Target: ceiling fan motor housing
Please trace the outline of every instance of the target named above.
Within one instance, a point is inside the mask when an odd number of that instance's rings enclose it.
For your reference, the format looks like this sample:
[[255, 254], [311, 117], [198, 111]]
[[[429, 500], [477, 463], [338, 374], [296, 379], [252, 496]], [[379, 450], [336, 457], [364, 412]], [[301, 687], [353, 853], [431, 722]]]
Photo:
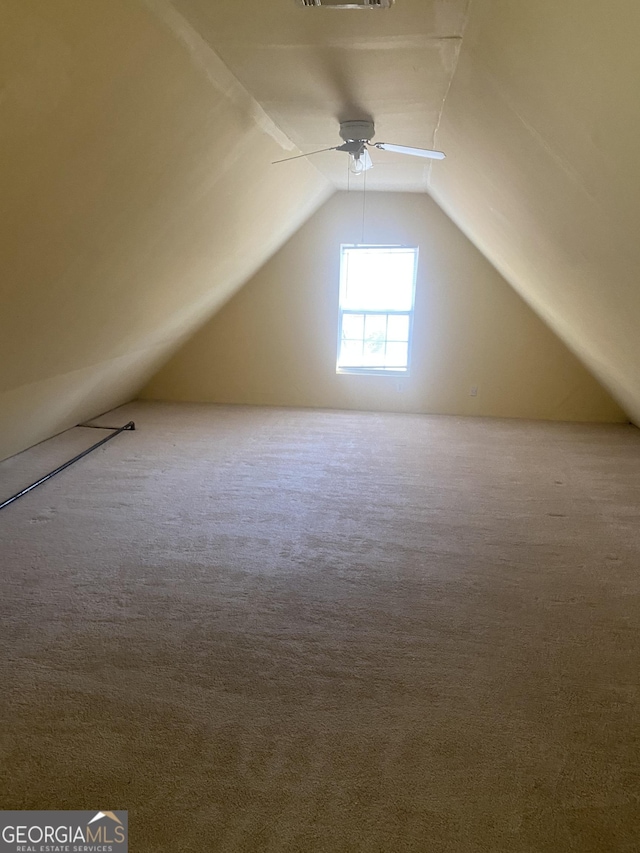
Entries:
[[345, 142], [360, 141], [370, 141], [373, 137], [375, 133], [374, 123], [371, 121], [355, 120], [353, 121], [344, 121], [340, 123], [340, 136]]

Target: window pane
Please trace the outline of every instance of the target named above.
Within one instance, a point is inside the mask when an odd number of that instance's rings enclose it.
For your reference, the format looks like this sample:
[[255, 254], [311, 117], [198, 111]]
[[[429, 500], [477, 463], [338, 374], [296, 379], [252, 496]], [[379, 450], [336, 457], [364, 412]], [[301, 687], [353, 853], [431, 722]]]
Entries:
[[388, 319], [387, 338], [390, 341], [408, 341], [409, 333], [409, 315], [390, 315]]
[[352, 249], [346, 248], [343, 251], [343, 278], [341, 300], [342, 308], [353, 310], [412, 310], [415, 260], [416, 256], [414, 249], [356, 248]]
[[363, 365], [371, 368], [384, 366], [384, 356], [385, 344], [383, 340], [378, 342], [365, 342], [363, 354]]
[[383, 315], [372, 314], [374, 315], [366, 315], [365, 322], [365, 334], [364, 336], [366, 341], [384, 341], [386, 337], [386, 327], [387, 315], [381, 314]]
[[363, 345], [362, 341], [343, 341], [341, 345], [340, 356], [338, 362], [338, 367], [357, 367], [362, 365], [363, 361]]
[[364, 336], [364, 314], [343, 314], [342, 335], [343, 339], [349, 339], [362, 340]]
[[387, 343], [386, 350], [385, 366], [390, 367], [406, 367], [407, 363], [408, 347], [407, 343]]
[[361, 369], [365, 372], [376, 371], [402, 371], [407, 369], [409, 343], [413, 305], [415, 273], [418, 250], [414, 248], [379, 246], [343, 246], [341, 257], [340, 305], [341, 312], [338, 369]]

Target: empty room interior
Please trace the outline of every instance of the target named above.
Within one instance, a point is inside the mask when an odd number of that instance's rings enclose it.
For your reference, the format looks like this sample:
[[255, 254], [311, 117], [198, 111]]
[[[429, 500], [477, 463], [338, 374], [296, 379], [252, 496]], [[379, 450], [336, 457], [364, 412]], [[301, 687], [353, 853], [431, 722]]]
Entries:
[[[640, 6], [627, 0], [346, 0], [0, 0], [0, 809], [8, 813], [93, 811], [103, 822], [100, 847], [49, 846], [46, 851], [281, 853], [629, 853], [640, 849], [640, 239], [640, 51]], [[0, 840], [1, 850], [44, 850], [14, 830]], [[126, 811], [131, 843], [107, 835]]]

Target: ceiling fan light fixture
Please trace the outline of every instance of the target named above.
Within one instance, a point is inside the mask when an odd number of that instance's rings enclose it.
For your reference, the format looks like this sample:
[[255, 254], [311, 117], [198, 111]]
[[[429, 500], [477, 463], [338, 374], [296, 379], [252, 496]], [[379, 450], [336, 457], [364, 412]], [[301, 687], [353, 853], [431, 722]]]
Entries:
[[360, 152], [356, 153], [350, 155], [349, 171], [355, 175], [359, 175], [373, 167], [373, 163], [368, 151], [365, 149]]

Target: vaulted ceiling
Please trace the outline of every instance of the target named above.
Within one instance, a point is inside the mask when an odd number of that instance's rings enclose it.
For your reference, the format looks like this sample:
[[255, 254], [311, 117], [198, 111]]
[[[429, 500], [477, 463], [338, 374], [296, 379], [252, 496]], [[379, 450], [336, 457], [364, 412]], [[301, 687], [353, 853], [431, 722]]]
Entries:
[[[640, 27], [640, 6], [631, 0], [613, 0], [607, 3], [545, 0], [397, 0], [390, 10], [343, 10], [301, 7], [293, 0], [238, 4], [232, 0], [173, 0], [178, 8], [298, 147], [305, 152], [335, 144], [339, 119], [369, 117], [376, 123], [376, 139], [446, 150], [447, 161], [433, 163], [373, 150], [374, 169], [366, 174], [367, 189], [428, 191], [520, 293], [606, 385], [635, 420], [640, 423], [640, 244], [635, 233], [640, 214], [640, 113], [637, 98], [640, 81], [640, 56], [635, 43]], [[308, 158], [337, 187], [346, 187], [346, 155], [332, 152]]]
[[[326, 7], [302, 7], [293, 0], [242, 3], [232, 0], [173, 0], [173, 5], [201, 35], [300, 150], [307, 153], [342, 143], [337, 130], [342, 119], [374, 119], [376, 130], [375, 140], [432, 148], [448, 90], [454, 74], [467, 17], [468, 0], [399, 0], [392, 9], [338, 9]], [[428, 187], [429, 162], [373, 149], [374, 170], [367, 175], [367, 190], [425, 191]], [[338, 188], [347, 189], [348, 156], [333, 152], [314, 156], [312, 163]], [[288, 166], [279, 166], [284, 180]]]
[[0, 459], [133, 396], [173, 349], [240, 287], [331, 193], [330, 183], [305, 159], [294, 162], [286, 182], [270, 165], [272, 159], [297, 150], [207, 44], [168, 5], [155, 9], [135, 0], [0, 0], [0, 381]]
[[428, 191], [498, 269], [608, 387], [634, 419], [640, 423], [640, 244], [634, 231], [640, 218], [640, 111], [638, 107], [640, 6], [633, 1], [397, 0], [390, 10], [309, 9], [287, 0], [0, 0], [0, 435], [0, 457], [133, 395], [153, 370], [222, 303], [347, 179], [346, 155], [334, 152], [271, 167], [272, 160], [336, 144], [339, 119], [372, 117], [378, 140], [445, 149], [448, 159], [436, 164], [376, 150], [366, 189]]
[[540, 0], [522, 3], [511, 0], [472, 0], [460, 57], [444, 110], [437, 141], [449, 154], [444, 169], [433, 170], [430, 192], [499, 270], [617, 398], [636, 424], [640, 424], [640, 241], [636, 232], [640, 218], [640, 53], [637, 49], [637, 35], [640, 31], [640, 5], [630, 0], [591, 2]]

